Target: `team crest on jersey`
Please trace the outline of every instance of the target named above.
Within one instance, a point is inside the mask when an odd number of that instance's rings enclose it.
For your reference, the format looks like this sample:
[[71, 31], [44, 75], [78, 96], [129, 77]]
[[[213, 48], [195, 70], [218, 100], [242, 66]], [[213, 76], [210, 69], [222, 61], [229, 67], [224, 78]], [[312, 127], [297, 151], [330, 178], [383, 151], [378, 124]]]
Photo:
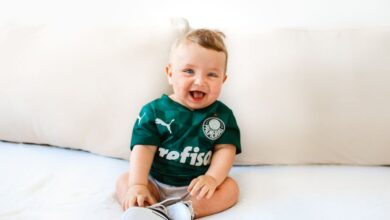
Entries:
[[205, 120], [204, 121], [202, 127], [204, 133], [207, 138], [211, 140], [215, 140], [219, 138], [223, 133], [225, 130], [225, 126], [224, 122], [220, 119], [216, 117], [210, 117]]

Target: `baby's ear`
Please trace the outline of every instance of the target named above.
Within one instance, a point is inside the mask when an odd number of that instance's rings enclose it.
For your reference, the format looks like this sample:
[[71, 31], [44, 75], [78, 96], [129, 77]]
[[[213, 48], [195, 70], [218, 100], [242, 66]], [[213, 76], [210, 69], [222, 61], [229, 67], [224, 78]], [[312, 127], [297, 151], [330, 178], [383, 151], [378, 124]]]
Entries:
[[165, 68], [165, 72], [167, 76], [169, 84], [173, 84], [171, 83], [172, 71], [172, 65], [169, 63]]
[[226, 73], [225, 72], [223, 82], [225, 82], [227, 78], [228, 77]]

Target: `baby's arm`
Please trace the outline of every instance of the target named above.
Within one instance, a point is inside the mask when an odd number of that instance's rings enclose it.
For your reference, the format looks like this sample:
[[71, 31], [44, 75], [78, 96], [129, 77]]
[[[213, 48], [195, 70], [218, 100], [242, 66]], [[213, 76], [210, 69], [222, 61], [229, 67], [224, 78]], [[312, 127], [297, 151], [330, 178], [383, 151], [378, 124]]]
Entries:
[[136, 145], [131, 152], [130, 159], [129, 167], [129, 171], [128, 190], [122, 203], [122, 208], [126, 209], [133, 206], [138, 206], [142, 207], [145, 206], [145, 202], [152, 204], [156, 203], [156, 200], [148, 189], [148, 177], [149, 173], [157, 147], [155, 146]]
[[194, 179], [190, 184], [188, 191], [190, 191], [192, 196], [197, 195], [197, 199], [202, 199], [205, 195], [207, 199], [212, 197], [217, 187], [226, 179], [235, 159], [236, 151], [236, 146], [229, 144], [220, 144], [216, 145], [211, 161], [210, 167], [209, 168], [205, 175], [200, 176]]

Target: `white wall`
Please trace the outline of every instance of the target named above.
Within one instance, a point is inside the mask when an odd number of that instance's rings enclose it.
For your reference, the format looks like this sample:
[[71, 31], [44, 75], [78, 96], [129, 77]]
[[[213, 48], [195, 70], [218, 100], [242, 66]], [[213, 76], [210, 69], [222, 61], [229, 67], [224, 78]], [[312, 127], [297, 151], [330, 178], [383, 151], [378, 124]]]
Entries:
[[159, 19], [163, 17], [184, 17], [188, 19], [193, 27], [208, 27], [221, 28], [228, 25], [242, 28], [253, 27], [322, 27], [390, 26], [390, 0], [274, 0], [270, 1], [260, 0], [239, 0], [235, 1], [229, 0], [148, 0], [137, 1], [131, 0], [26, 0], [0, 0], [0, 23], [20, 21], [34, 23], [68, 22], [111, 23], [126, 22], [130, 20], [142, 20], [146, 17]]

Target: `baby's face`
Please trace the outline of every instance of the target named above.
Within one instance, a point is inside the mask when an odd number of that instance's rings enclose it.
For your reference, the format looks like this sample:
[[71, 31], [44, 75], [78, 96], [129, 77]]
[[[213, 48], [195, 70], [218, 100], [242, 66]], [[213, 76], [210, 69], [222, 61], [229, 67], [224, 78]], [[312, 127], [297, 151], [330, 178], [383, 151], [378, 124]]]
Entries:
[[192, 110], [204, 108], [216, 101], [220, 94], [222, 86], [226, 78], [225, 69], [226, 56], [223, 52], [219, 52], [201, 47], [197, 44], [190, 42], [182, 42], [173, 53], [170, 64], [166, 68], [169, 82], [173, 89], [173, 93], [170, 98]]

